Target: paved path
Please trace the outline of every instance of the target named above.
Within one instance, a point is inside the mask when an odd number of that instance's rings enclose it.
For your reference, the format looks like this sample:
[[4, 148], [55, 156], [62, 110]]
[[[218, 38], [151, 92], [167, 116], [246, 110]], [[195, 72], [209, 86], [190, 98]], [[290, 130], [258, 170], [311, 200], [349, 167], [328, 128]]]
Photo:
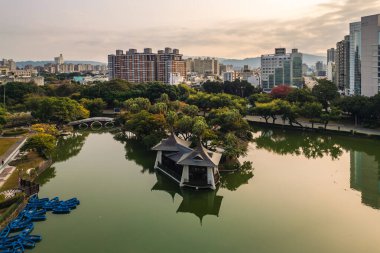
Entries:
[[8, 163], [18, 154], [20, 149], [24, 144], [26, 141], [27, 137], [26, 136], [20, 137], [18, 141], [11, 146], [4, 154], [0, 156], [0, 162], [3, 161], [4, 161], [4, 165], [0, 164], [0, 171], [7, 166]]
[[[332, 123], [327, 125], [327, 130], [337, 131], [342, 132], [350, 133], [350, 132], [354, 131], [357, 133], [363, 134], [370, 135], [380, 136], [380, 130], [376, 129], [371, 129], [360, 127], [356, 127], [353, 125], [346, 124], [344, 125], [342, 124]], [[259, 116], [246, 116], [245, 119], [251, 122], [258, 122], [265, 123], [265, 119]], [[281, 125], [290, 126], [289, 122], [287, 121], [283, 122], [282, 118], [278, 118], [275, 123], [275, 125]], [[303, 127], [309, 128], [313, 127], [311, 123], [302, 121], [298, 121]], [[319, 123], [314, 123], [314, 128], [324, 127], [324, 125]], [[270, 118], [267, 123], [271, 124], [272, 120]], [[295, 125], [294, 122], [293, 125]]]
[[4, 169], [1, 170], [0, 175], [0, 188], [2, 187], [5, 182], [11, 175], [15, 170], [17, 168], [13, 166], [5, 166]]

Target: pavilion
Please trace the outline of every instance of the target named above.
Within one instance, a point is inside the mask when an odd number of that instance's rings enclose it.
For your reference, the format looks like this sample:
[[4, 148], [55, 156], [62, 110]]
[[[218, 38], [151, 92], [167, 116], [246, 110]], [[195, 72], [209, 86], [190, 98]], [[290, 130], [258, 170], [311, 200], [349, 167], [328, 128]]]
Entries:
[[221, 153], [213, 152], [207, 149], [199, 142], [198, 146], [194, 149], [190, 148], [191, 143], [179, 138], [173, 132], [167, 139], [164, 139], [151, 149], [158, 152], [157, 153], [155, 164], [155, 169], [159, 170], [177, 182], [182, 187], [190, 187], [198, 189], [207, 188], [215, 190], [220, 178], [218, 167], [221, 157]]

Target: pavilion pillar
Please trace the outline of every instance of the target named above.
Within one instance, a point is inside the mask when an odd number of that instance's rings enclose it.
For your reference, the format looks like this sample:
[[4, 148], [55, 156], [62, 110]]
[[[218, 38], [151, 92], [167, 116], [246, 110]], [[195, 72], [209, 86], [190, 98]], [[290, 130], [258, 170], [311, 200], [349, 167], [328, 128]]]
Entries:
[[182, 172], [180, 185], [181, 187], [184, 186], [185, 181], [186, 182], [189, 182], [189, 167], [188, 165], [184, 165], [183, 168]]
[[207, 178], [208, 184], [212, 185], [212, 189], [215, 190], [216, 188], [214, 176], [214, 168], [212, 167], [207, 167]]
[[162, 151], [158, 151], [157, 154], [155, 163], [154, 167], [157, 168], [159, 163], [161, 164], [162, 162]]

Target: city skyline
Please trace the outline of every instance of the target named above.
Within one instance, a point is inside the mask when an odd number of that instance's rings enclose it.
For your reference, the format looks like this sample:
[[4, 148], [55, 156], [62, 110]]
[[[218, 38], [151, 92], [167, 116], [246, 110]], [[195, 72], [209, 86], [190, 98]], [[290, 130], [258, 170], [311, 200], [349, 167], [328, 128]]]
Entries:
[[[295, 0], [283, 2], [276, 0], [269, 0], [264, 3], [255, 1], [239, 0], [232, 5], [227, 0], [194, 1], [190, 2], [169, 0], [162, 2], [144, 0], [127, 2], [118, 0], [96, 2], [85, 0], [78, 2], [71, 0], [63, 2], [41, 0], [32, 2], [23, 0], [4, 3], [5, 9], [14, 9], [18, 12], [4, 12], [2, 27], [0, 34], [0, 57], [22, 60], [48, 60], [59, 53], [63, 53], [67, 59], [75, 60], [79, 59], [106, 62], [105, 55], [113, 52], [115, 48], [124, 50], [144, 47], [163, 48], [169, 45], [180, 49], [187, 56], [211, 56], [233, 58], [257, 57], [272, 51], [276, 47], [298, 48], [302, 52], [325, 56], [326, 49], [334, 46], [336, 42], [349, 32], [348, 23], [357, 20], [361, 16], [372, 15], [380, 5], [380, 0], [347, 0], [341, 1], [319, 0], [308, 3], [299, 3]], [[37, 15], [34, 14], [41, 9], [45, 10]]]

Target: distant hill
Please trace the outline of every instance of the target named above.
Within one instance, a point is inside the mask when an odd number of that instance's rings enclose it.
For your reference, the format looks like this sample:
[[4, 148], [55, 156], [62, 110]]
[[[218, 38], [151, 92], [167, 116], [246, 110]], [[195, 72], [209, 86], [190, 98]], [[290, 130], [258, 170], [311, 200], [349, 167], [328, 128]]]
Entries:
[[[236, 59], [218, 58], [220, 62], [226, 65], [233, 65], [235, 69], [236, 68], [241, 68], [245, 65], [248, 65], [252, 68], [256, 68], [260, 67], [261, 63], [261, 58], [259, 57], [252, 57], [254, 58]], [[322, 61], [326, 64], [327, 58], [326, 57], [309, 54], [303, 54], [303, 62], [310, 66], [314, 66], [317, 61]], [[197, 58], [195, 57], [185, 57], [188, 58]]]
[[[38, 66], [44, 66], [45, 64], [54, 63], [54, 61], [18, 61], [20, 62], [16, 62], [17, 67], [22, 68], [26, 66], [27, 65], [31, 65], [35, 67]], [[93, 61], [65, 61], [65, 63], [70, 64], [84, 64], [101, 65], [105, 65], [106, 63], [99, 62]]]

